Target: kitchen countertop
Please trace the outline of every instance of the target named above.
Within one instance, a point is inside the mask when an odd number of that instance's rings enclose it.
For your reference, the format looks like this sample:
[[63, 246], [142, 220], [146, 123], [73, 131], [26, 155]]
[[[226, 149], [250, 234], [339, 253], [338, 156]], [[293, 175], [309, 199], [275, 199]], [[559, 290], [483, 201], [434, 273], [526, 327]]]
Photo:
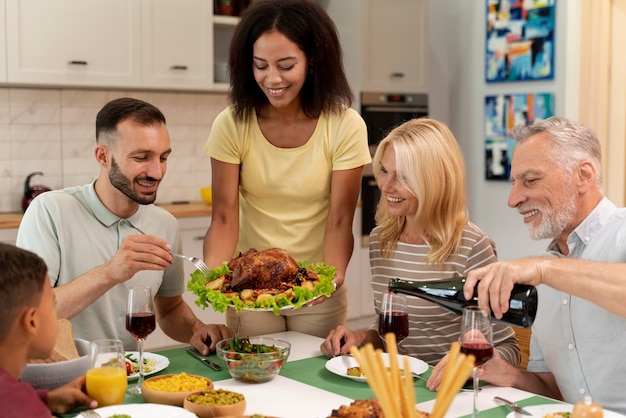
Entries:
[[[162, 207], [172, 213], [175, 217], [180, 218], [206, 216], [211, 216], [212, 211], [210, 206], [203, 202], [191, 202], [187, 203], [158, 204], [158, 206]], [[22, 218], [22, 213], [0, 213], [0, 229], [13, 228], [18, 228]]]

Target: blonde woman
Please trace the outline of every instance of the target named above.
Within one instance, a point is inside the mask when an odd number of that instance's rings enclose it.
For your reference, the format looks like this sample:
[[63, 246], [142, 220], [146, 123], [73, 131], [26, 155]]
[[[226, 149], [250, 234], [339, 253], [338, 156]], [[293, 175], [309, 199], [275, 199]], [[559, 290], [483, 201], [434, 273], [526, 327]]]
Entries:
[[[375, 308], [379, 312], [382, 295], [387, 289], [389, 279], [394, 278], [416, 281], [448, 280], [452, 278], [465, 277], [469, 270], [497, 261], [495, 243], [469, 220], [466, 200], [465, 169], [462, 153], [454, 136], [444, 123], [431, 119], [421, 118], [408, 121], [392, 130], [378, 146], [373, 162], [373, 169], [381, 195], [376, 215], [377, 226], [370, 234], [370, 261]], [[411, 355], [437, 366], [427, 385], [432, 391], [438, 387], [440, 379], [438, 372], [443, 366], [451, 343], [458, 340], [461, 317], [433, 303], [414, 297], [407, 298], [409, 314], [409, 336], [399, 344], [398, 352]], [[348, 352], [352, 345], [360, 346], [370, 342], [381, 349], [384, 345], [377, 332], [378, 325], [377, 320], [368, 330], [351, 330], [340, 326], [331, 331], [321, 347], [322, 352], [329, 357]], [[494, 325], [494, 343], [501, 356], [517, 367], [521, 359], [520, 347], [511, 328], [503, 325]]]

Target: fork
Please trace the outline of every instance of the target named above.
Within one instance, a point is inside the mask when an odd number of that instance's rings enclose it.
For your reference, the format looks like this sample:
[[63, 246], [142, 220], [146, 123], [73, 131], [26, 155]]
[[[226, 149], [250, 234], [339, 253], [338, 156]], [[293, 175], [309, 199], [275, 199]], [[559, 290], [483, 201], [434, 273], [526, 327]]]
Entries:
[[80, 415], [81, 417], [86, 418], [102, 418], [102, 416], [98, 413], [93, 410], [89, 409], [85, 409], [87, 410], [82, 411]]
[[[207, 265], [202, 260], [195, 257], [191, 257], [169, 251], [173, 256], [181, 258], [190, 262], [199, 270], [206, 276], [210, 276], [211, 271]], [[131, 225], [133, 229], [137, 231], [138, 234], [142, 235], [146, 235], [142, 230], [135, 226]]]
[[195, 257], [191, 257], [180, 254], [175, 253], [171, 251], [170, 252], [173, 256], [181, 258], [186, 260], [190, 262], [206, 276], [210, 276], [211, 272], [211, 271], [207, 265], [201, 260]]

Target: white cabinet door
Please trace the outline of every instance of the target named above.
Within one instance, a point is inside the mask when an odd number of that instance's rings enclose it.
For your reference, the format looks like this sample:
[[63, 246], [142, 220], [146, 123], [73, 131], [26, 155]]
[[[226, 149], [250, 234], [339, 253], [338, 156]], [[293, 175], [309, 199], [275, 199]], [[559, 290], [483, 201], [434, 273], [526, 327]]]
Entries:
[[61, 85], [76, 85], [132, 87], [140, 86], [141, 78], [140, 33], [140, 0], [57, 0], [51, 1], [29, 0], [6, 0], [7, 54], [7, 78], [10, 83]]
[[427, 0], [395, 0], [391, 3], [387, 0], [367, 0], [364, 9], [364, 44], [363, 91], [428, 93], [427, 76]]
[[142, 13], [143, 83], [143, 87], [159, 87], [181, 89], [211, 89], [213, 82], [213, 41], [212, 18], [213, 2], [208, 0], [142, 0]]
[[6, 35], [5, 4], [5, 0], [0, 0], [0, 23], [3, 25], [0, 28], [0, 83], [4, 83], [7, 81], [6, 54]]

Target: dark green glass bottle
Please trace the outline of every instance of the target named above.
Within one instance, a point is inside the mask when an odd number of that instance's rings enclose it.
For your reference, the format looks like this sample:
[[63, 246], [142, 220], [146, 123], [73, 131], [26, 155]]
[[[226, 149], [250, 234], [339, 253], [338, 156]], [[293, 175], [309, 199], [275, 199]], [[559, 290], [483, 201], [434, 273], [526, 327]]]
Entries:
[[[435, 303], [460, 315], [464, 307], [477, 304], [477, 289], [472, 299], [466, 300], [463, 293], [465, 278], [454, 279], [445, 281], [416, 281], [404, 280], [395, 278], [389, 281], [388, 289], [393, 292], [418, 297]], [[517, 327], [528, 328], [533, 324], [537, 310], [538, 299], [536, 287], [528, 285], [514, 285], [509, 301], [509, 308], [500, 320], [493, 317], [494, 321]]]

